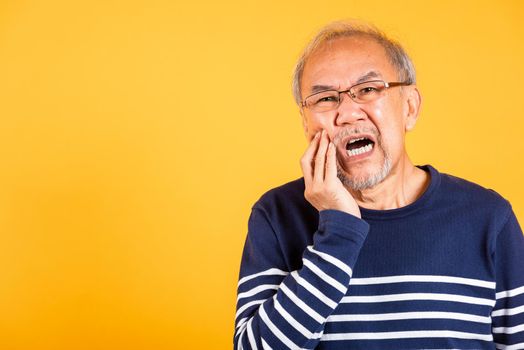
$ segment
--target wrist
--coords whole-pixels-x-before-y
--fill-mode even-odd
[[[339,210],[354,216],[360,218],[361,218],[361,215],[360,208],[357,206],[353,207],[345,208],[339,209]]]

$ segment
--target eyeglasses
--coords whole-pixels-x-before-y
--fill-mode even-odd
[[[302,102],[302,106],[309,109],[313,112],[325,112],[337,109],[342,100],[342,94],[347,93],[354,102],[361,104],[372,102],[384,95],[385,90],[391,87],[411,85],[409,82],[387,82],[380,80],[373,80],[354,85],[348,89],[343,91],[331,90],[322,91],[311,95],[305,98]]]

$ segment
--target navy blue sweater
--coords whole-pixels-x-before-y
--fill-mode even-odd
[[[362,219],[336,210],[317,211],[304,199],[304,179],[296,180],[268,192],[253,206],[240,271],[234,341],[235,349],[524,349],[524,237],[509,203],[496,193],[464,180],[437,172],[432,166],[425,166],[431,177],[430,184],[422,196],[413,203],[403,208],[380,211],[361,208]]]

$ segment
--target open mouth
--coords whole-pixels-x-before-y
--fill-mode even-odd
[[[356,138],[348,141],[346,145],[346,150],[349,157],[351,157],[355,156],[369,152],[373,149],[374,145],[374,142],[366,137],[359,137],[361,138]]]

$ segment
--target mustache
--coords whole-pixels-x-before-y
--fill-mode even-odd
[[[353,134],[370,134],[374,136],[378,140],[380,140],[380,136],[377,129],[370,127],[356,127],[351,128],[349,127],[341,130],[336,134],[333,140],[333,143],[337,146],[343,138]]]

